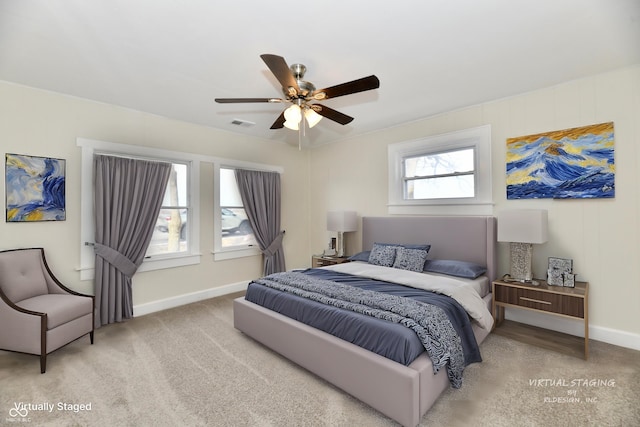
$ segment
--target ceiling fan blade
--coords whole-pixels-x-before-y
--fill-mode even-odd
[[[296,94],[300,92],[298,85],[291,71],[284,58],[280,56],[271,54],[260,55],[263,60],[280,83],[285,91],[286,92],[289,87],[293,87],[296,91]]]
[[[332,98],[370,90],[379,88],[380,84],[379,79],[374,75],[366,77],[327,88],[314,91],[312,95],[312,98],[319,100]]]
[[[276,98],[215,98],[215,102],[220,103],[264,103],[262,102],[273,103],[282,102],[283,100]]]
[[[280,115],[275,121],[270,128],[271,129],[280,129],[284,127],[285,118],[284,114],[284,110]]]
[[[354,120],[354,118],[330,108],[319,104],[312,104],[311,107],[315,112],[323,116],[340,124],[345,125],[349,123]]]

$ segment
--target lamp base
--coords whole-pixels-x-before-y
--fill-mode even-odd
[[[511,279],[518,281],[529,282],[533,280],[532,267],[532,263],[533,245],[529,243],[510,242],[510,252],[511,266],[510,273]]]
[[[344,257],[345,255],[344,240],[344,232],[338,230],[337,235],[337,243],[336,245],[337,257]]]

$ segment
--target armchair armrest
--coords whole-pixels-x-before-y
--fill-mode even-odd
[[[0,292],[0,322],[3,326],[0,330],[0,348],[8,350],[38,355],[41,354],[41,347],[45,336],[44,331],[46,330],[47,314],[24,309],[17,306],[7,299],[5,295]]]

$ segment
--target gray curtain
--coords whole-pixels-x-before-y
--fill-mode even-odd
[[[94,201],[95,223],[95,300],[96,306],[95,327],[121,321],[133,317],[132,290],[131,291],[132,278],[143,260],[151,239],[172,166],[170,163],[155,162],[109,156],[96,155],[94,159]]]
[[[235,169],[235,175],[242,201],[257,242],[263,254],[264,275],[285,271],[285,261],[282,243],[284,232],[280,230],[281,202],[280,177],[279,173]]]

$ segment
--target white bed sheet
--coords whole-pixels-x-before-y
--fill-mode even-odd
[[[362,262],[349,262],[324,267],[322,268],[349,274],[357,275],[374,279],[397,283],[446,295],[456,300],[481,327],[486,330],[491,330],[493,323],[493,318],[479,294],[470,283],[455,277],[443,275],[436,275],[429,273],[416,272],[380,266]]]
[[[472,286],[475,291],[483,298],[491,292],[491,284],[489,279],[486,275],[482,275],[474,279],[469,279],[465,278],[455,277],[455,279],[460,280]],[[449,278],[454,277],[450,275],[430,272],[426,272],[423,274],[428,274],[436,276],[449,277]],[[362,261],[351,261],[356,262],[367,263]]]
[[[491,285],[489,280],[487,276],[482,275],[474,279],[471,279],[456,277],[457,280],[460,280],[472,286],[475,291],[483,298],[491,292]],[[445,274],[436,273],[424,273],[436,276],[449,277],[453,277]]]

